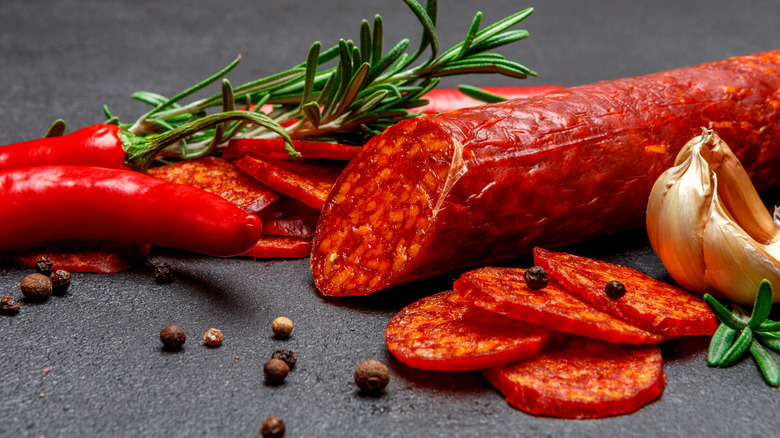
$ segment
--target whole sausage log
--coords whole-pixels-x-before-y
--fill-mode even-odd
[[[554,246],[643,225],[648,194],[657,177],[672,164],[679,149],[703,127],[714,129],[733,148],[760,190],[780,185],[780,49],[666,72],[575,87],[547,93],[535,97],[411,119],[398,124],[371,140],[342,173],[325,204],[313,243],[311,264],[316,287],[325,295],[364,295],[402,283],[472,266],[489,264],[530,253],[535,245]]]

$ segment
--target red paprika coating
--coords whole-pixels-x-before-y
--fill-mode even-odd
[[[86,127],[72,133],[63,136],[37,139],[6,145],[0,147],[0,170],[47,165],[76,165],[91,166],[121,169],[129,169],[124,162],[126,156],[123,144],[117,135],[119,127],[115,125],[98,124]]]
[[[558,332],[538,326],[509,318],[478,308],[453,291],[445,291],[422,299],[405,307],[388,322],[385,332],[385,340],[389,351],[400,361],[412,367],[421,369],[455,371],[474,370],[497,366],[537,356],[548,349],[563,338]]]
[[[659,281],[628,267],[616,265],[601,261],[559,252],[553,252],[540,248],[534,248],[534,262],[545,269],[550,275],[572,292],[577,294],[597,308],[623,319],[636,326],[646,330],[671,336],[702,335],[712,335],[716,331],[718,323],[714,315],[702,299],[683,290]],[[618,281],[625,286],[625,294],[618,299],[611,299],[605,292],[605,285],[611,281]]]
[[[657,177],[673,163],[678,150],[704,127],[713,128],[733,148],[760,190],[780,184],[780,148],[774,147],[780,140],[780,50],[654,74],[564,89],[529,98],[405,120],[372,139],[342,173],[325,204],[313,245],[311,264],[316,287],[325,295],[363,295],[403,283],[480,264],[486,265],[529,253],[533,247],[568,243],[643,225],[648,195]]]
[[[74,240],[97,240],[149,244],[183,249],[216,256],[231,256],[241,254],[252,248],[259,238],[261,227],[260,219],[243,211],[216,195],[187,186],[168,182],[133,171],[79,166],[41,166],[0,172],[0,185],[4,193],[0,200],[0,248],[23,248],[40,243],[65,239]]]
[[[547,352],[535,358],[509,365],[484,370],[483,374],[491,384],[504,394],[510,404],[530,414],[569,418],[600,418],[629,413],[656,399],[662,394],[665,383],[660,349],[656,346],[641,346],[615,345],[587,339],[577,339],[571,341],[567,346]]]
[[[525,269],[487,267],[464,273],[454,284],[455,291],[478,307],[516,319],[536,324],[566,333],[575,334],[614,343],[653,344],[665,340],[663,336],[641,329],[596,308],[581,298],[571,293],[556,281],[550,281],[543,289],[531,290],[526,284],[524,278]]]
[[[256,213],[271,204],[279,198],[279,192],[261,183],[236,167],[232,162],[220,157],[204,157],[199,159],[177,162],[149,169],[147,173],[152,176],[168,181],[192,186],[218,195],[249,213]]]

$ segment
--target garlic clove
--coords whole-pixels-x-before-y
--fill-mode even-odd
[[[652,188],[648,204],[646,221],[648,236],[652,247],[674,280],[684,288],[691,291],[717,293],[704,278],[705,268],[702,250],[704,230],[713,194],[709,166],[697,151],[704,139],[703,135],[688,142],[678,156],[677,164],[663,173]]]
[[[710,216],[705,228],[703,249],[704,263],[706,267],[705,280],[713,287],[735,302],[744,305],[752,305],[762,280],[767,279],[773,284],[780,284],[780,262],[777,244],[764,245],[756,241],[730,217],[716,191],[712,201]],[[775,287],[773,301],[780,300],[780,289]],[[713,179],[717,186],[717,178]]]
[[[709,137],[700,147],[698,152],[708,164],[719,180],[717,191],[725,213],[756,241],[766,245],[778,236],[778,230],[751,181],[747,173],[736,156],[722,139],[715,132],[710,131]]]
[[[780,284],[780,212],[770,215],[752,184],[748,175],[726,143],[712,131],[704,130],[703,134],[690,140],[678,154],[674,166],[663,173],[654,186],[648,203],[647,230],[651,245],[672,277],[683,287],[693,292],[719,294],[741,304],[752,305],[762,279],[766,279],[775,284]],[[780,301],[780,287],[772,299]]]

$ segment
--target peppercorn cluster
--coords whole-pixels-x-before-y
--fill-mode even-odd
[[[22,279],[19,285],[22,296],[25,302],[36,303],[44,302],[49,299],[52,295],[64,295],[70,286],[71,282],[71,274],[65,270],[59,269],[54,270],[54,264],[49,257],[44,255],[38,258],[34,266],[36,272],[29,274]],[[9,295],[5,295],[0,300],[0,315],[12,316],[18,314],[21,308],[21,304]]]
[[[281,385],[285,380],[290,371],[294,366],[297,360],[297,356],[294,352],[284,349],[279,349],[274,352],[269,360],[264,364],[263,371],[264,378],[267,384],[274,386]],[[272,331],[277,339],[285,339],[289,337],[294,327],[292,322],[288,317],[280,316],[273,320],[271,327]]]

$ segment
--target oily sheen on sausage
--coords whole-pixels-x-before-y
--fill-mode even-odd
[[[405,120],[372,139],[339,177],[324,206],[313,244],[311,262],[315,285],[325,296],[364,295],[402,283],[472,266],[489,264],[530,253],[533,247],[563,244],[643,225],[647,199],[653,183],[664,170],[672,165],[678,150],[704,127],[714,129],[735,151],[759,189],[780,185],[780,147],[780,49],[666,72],[563,89],[528,98]]]

